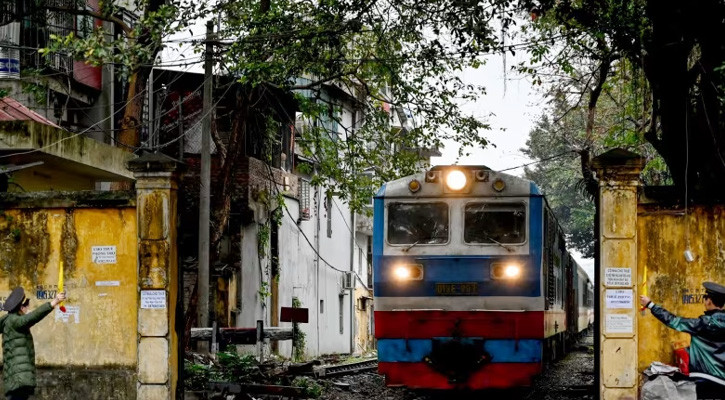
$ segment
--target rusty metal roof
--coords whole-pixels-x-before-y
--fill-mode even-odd
[[[10,97],[5,97],[0,99],[0,121],[34,121],[57,128],[61,128],[59,126],[41,115],[31,110],[16,100]]]

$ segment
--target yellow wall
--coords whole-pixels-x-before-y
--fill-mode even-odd
[[[372,297],[371,293],[367,289],[361,288],[355,288],[355,297],[357,301],[355,308],[356,326],[356,335],[355,335],[357,351],[364,353],[371,351],[374,347],[374,335],[373,337],[370,321],[371,321],[370,317],[372,312],[372,298],[365,302],[361,301],[364,296]],[[360,308],[365,304],[365,308]]]
[[[4,300],[14,286],[23,286],[30,300],[31,309],[49,300],[36,298],[39,290],[54,290],[58,282],[59,260],[64,259],[65,284],[69,299],[65,305],[70,310],[78,306],[78,323],[71,314],[66,322],[59,318],[57,309],[33,328],[38,365],[67,367],[88,366],[107,366],[130,367],[136,365],[137,339],[137,256],[136,208],[117,208],[101,209],[77,208],[73,209],[39,209],[7,210],[0,218],[0,297]],[[95,264],[91,258],[91,246],[116,246],[116,264]],[[119,286],[98,286],[99,282],[109,284],[117,282]]]
[[[676,210],[649,205],[640,204],[638,214],[638,274],[640,281],[644,279],[643,274],[647,270],[647,293],[653,301],[664,306],[669,311],[683,317],[697,317],[703,313],[704,307],[700,295],[704,293],[702,283],[707,280],[725,284],[725,206],[695,206],[690,208],[686,218],[682,209]],[[644,317],[638,318],[639,352],[639,363],[638,368],[640,372],[650,365],[652,361],[659,361],[670,364],[674,363],[673,346],[676,342],[682,341],[689,345],[689,335],[676,332],[658,321],[647,312]],[[687,263],[683,254],[686,248],[686,231],[689,222],[690,247],[695,256],[694,262]],[[641,294],[643,286],[639,286]]]
[[[8,191],[12,192],[35,191],[59,191],[96,190],[95,179],[75,173],[68,172],[58,168],[50,168],[42,166],[38,166],[18,171],[12,174],[12,182],[18,185],[11,184]]]

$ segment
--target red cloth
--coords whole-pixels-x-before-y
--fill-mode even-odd
[[[679,348],[674,350],[675,356],[675,361],[676,365],[681,371],[684,375],[689,375],[689,354],[686,348]]]

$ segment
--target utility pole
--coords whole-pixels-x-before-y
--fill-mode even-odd
[[[199,219],[199,246],[198,253],[199,257],[198,274],[198,326],[203,327],[209,327],[209,321],[210,250],[210,196],[211,174],[211,153],[210,149],[212,104],[213,62],[212,58],[213,54],[214,22],[208,20],[207,25],[205,63],[205,75],[203,99],[202,143],[201,156]]]

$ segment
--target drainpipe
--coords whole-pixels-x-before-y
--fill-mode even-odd
[[[355,256],[356,236],[356,229],[355,225],[356,217],[354,210],[350,209],[351,219],[351,232],[350,255],[350,272],[351,276],[350,301],[350,353],[352,356],[355,352],[355,340],[356,336],[355,329],[355,289],[357,281],[355,278],[355,265],[354,260]]]
[[[356,215],[354,210],[350,207],[351,224],[350,257],[350,276],[351,280],[350,297],[350,352],[351,356],[355,354],[356,347],[355,346],[356,333],[355,328],[355,289],[357,282],[355,271],[355,261],[356,233]],[[352,121],[353,135],[355,134],[357,126],[357,109],[353,107],[352,114]],[[353,159],[351,171],[355,175],[355,168],[354,159]],[[354,191],[353,193],[352,200],[354,200]],[[353,201],[350,202],[352,205]]]
[[[316,283],[315,287],[316,293],[316,305],[317,309],[316,328],[317,349],[318,357],[321,353],[320,346],[320,319],[322,315],[320,307],[320,259],[319,255],[320,247],[320,213],[321,191],[318,185],[315,189],[316,206],[315,213],[316,224],[315,237],[315,267]],[[316,167],[314,172],[316,175]]]

